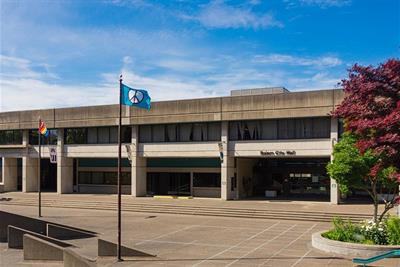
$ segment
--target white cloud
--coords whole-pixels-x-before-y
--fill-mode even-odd
[[[56,84],[60,81],[56,78],[54,74],[48,74],[46,68],[47,64],[43,63],[38,64],[22,58],[4,56],[0,55],[1,68],[0,75],[0,111],[35,109],[74,106],[91,105],[108,104],[115,103],[118,99],[115,88],[108,84],[88,85],[83,84],[75,85],[68,85]],[[34,71],[33,68],[38,65],[43,66],[42,71]]]
[[[242,60],[220,57],[220,62],[214,61],[217,66],[223,65],[227,68],[207,73],[202,73],[198,76],[188,75],[180,75],[176,73],[144,75],[132,70],[131,64],[124,64],[119,71],[102,74],[97,83],[85,84],[76,83],[71,85],[61,84],[59,79],[50,79],[44,75],[31,69],[32,63],[23,58],[7,58],[8,67],[13,68],[14,76],[7,75],[7,70],[1,72],[0,81],[0,111],[52,108],[110,104],[116,104],[118,100],[118,75],[122,72],[124,81],[128,86],[148,89],[153,101],[211,97],[229,95],[229,90],[236,89],[276,86],[284,86],[291,90],[308,90],[328,88],[333,88],[341,79],[326,72],[320,72],[310,71],[306,73],[289,72],[281,69],[275,70],[269,67],[264,70],[257,69]],[[123,56],[121,62],[125,61]]]
[[[322,8],[333,7],[340,7],[349,5],[351,2],[351,0],[300,0],[301,3],[305,5],[311,5],[318,6]]]
[[[191,16],[183,16],[183,18],[199,21],[203,25],[208,28],[251,28],[256,29],[260,28],[277,27],[283,27],[283,25],[280,21],[276,20],[272,14],[258,14],[254,13],[251,9],[247,8],[230,6],[225,4],[221,1],[214,1],[205,6],[197,15]]]
[[[300,57],[284,54],[271,54],[267,55],[258,55],[254,57],[254,62],[260,63],[275,64],[284,64],[298,66],[304,66],[325,67],[333,67],[341,65],[342,63],[341,59],[331,56],[325,56],[313,58],[309,57]]]

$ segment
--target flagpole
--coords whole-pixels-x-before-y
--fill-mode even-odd
[[[41,119],[39,116],[38,138],[38,175],[37,179],[38,187],[38,217],[42,217],[41,214],[41,136],[40,129]]]
[[[121,250],[121,134],[122,106],[121,102],[122,80],[122,73],[119,80],[120,84],[119,93],[119,114],[118,135],[118,174],[117,178],[118,190],[117,188],[118,194],[118,240],[117,253],[118,261],[122,261]]]

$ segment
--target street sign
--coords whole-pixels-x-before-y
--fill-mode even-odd
[[[50,147],[49,149],[50,159],[50,163],[56,164],[57,162],[57,151],[56,147]]]

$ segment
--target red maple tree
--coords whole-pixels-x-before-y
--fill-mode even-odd
[[[355,65],[349,70],[349,75],[348,79],[344,79],[341,84],[345,92],[345,97],[343,101],[335,110],[333,116],[345,119],[345,130],[357,135],[358,139],[357,146],[361,153],[363,153],[368,150],[372,150],[380,159],[371,169],[371,175],[374,176],[380,171],[390,166],[394,167],[398,170],[391,174],[391,178],[400,182],[400,60],[396,59],[390,59],[376,67]]]

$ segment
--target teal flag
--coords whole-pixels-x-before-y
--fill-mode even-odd
[[[147,91],[143,89],[137,89],[131,88],[123,84],[121,84],[121,104],[124,105],[133,106],[146,109],[149,110],[151,107],[151,99]]]

